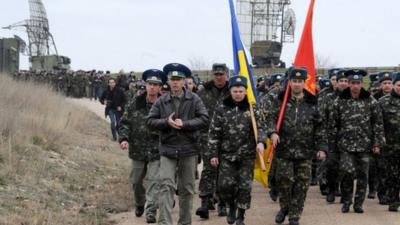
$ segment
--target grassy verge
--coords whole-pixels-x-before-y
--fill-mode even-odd
[[[0,74],[0,204],[0,224],[36,224],[107,224],[107,213],[114,213],[126,211],[131,207],[131,194],[127,179],[129,171],[129,161],[126,153],[120,151],[116,143],[110,141],[108,124],[93,113],[67,102],[65,98],[50,90],[50,88],[29,83],[16,82],[7,76]]]

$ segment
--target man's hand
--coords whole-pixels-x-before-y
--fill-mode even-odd
[[[219,161],[217,157],[215,157],[211,159],[210,162],[213,167],[218,167],[219,163]]]
[[[378,155],[379,153],[380,155],[380,148],[378,147],[373,147],[372,152],[373,150],[373,153]]]
[[[262,143],[258,143],[256,149],[256,150],[258,154],[263,155],[264,149],[264,144]]]
[[[183,121],[180,119],[176,119],[175,122],[178,127],[183,128]]]
[[[318,151],[317,155],[317,159],[321,161],[324,161],[326,158],[326,153],[323,151]]]
[[[177,121],[173,119],[173,117],[175,114],[176,113],[171,113],[171,114],[168,118],[168,122],[169,126],[170,126],[175,129],[180,129],[182,128],[182,124],[183,124],[181,120],[180,119],[176,119],[179,121],[177,123]]]
[[[120,147],[122,150],[126,150],[129,149],[129,143],[126,141],[122,141],[120,145]]]
[[[273,146],[275,149],[277,145],[278,144],[280,143],[280,138],[278,134],[277,133],[273,133],[270,138]]]
[[[117,111],[122,111],[122,107],[120,106],[118,106],[117,109]]]

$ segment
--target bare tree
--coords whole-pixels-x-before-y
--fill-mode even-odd
[[[188,60],[191,70],[198,71],[202,70],[206,70],[210,69],[211,66],[206,61],[203,57],[195,56],[188,59]]]
[[[319,53],[316,53],[315,55],[316,67],[319,68],[330,68],[337,67],[338,63],[330,58],[329,56],[325,56]]]

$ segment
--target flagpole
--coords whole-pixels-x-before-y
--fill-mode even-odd
[[[258,140],[258,132],[257,125],[255,117],[253,105],[249,102],[250,112],[252,124],[254,136],[255,138],[255,142],[257,146]],[[262,154],[257,152],[259,157],[260,164],[262,171],[266,172],[266,167],[263,159],[263,155]]]
[[[315,0],[311,0],[309,6],[307,15],[299,45],[294,62],[294,66],[301,67],[299,66],[306,67],[308,71],[308,80],[307,78],[305,89],[311,93],[315,95],[316,94],[315,87],[315,63],[313,46],[312,35],[312,25],[313,11]],[[285,112],[289,94],[290,92],[290,88],[289,83],[286,88],[285,94],[282,103],[277,123],[277,132],[279,133]],[[269,152],[268,163],[272,161],[274,150],[272,146]]]
[[[279,133],[282,123],[284,115],[286,108],[289,95],[290,91],[290,87],[288,83],[287,85],[284,96],[281,106],[279,116],[277,122],[276,128],[276,132]],[[269,150],[268,163],[272,163],[271,162],[273,158],[274,151],[275,149],[271,143]]]

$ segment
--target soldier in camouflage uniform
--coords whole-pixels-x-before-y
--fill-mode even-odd
[[[223,100],[222,104],[217,107],[215,111],[210,125],[209,134],[209,146],[211,158],[210,162],[215,168],[219,166],[218,172],[219,172],[218,186],[220,198],[229,205],[229,213],[227,217],[228,224],[233,224],[236,220],[236,225],[244,225],[244,218],[245,210],[250,208],[254,163],[256,156],[256,143],[252,123],[249,103],[246,96],[247,81],[245,77],[241,76],[232,76],[229,81],[230,95]],[[258,125],[258,131],[259,135],[258,140],[257,151],[262,152],[265,146],[264,142],[267,138],[263,135],[262,128]],[[261,117],[256,108],[255,111],[255,117],[256,121],[260,121]]]
[[[336,195],[340,195],[339,189],[339,185],[340,181],[338,180],[339,160],[340,155],[338,150],[336,147],[335,134],[331,130],[327,129],[328,151],[327,159],[323,163],[321,166],[326,170],[326,174],[327,194],[326,199],[328,203],[334,203]],[[335,91],[327,94],[323,97],[319,97],[318,104],[323,120],[325,125],[328,125],[331,118],[329,117],[332,110],[333,103],[336,98],[348,87],[348,79],[345,75],[345,70],[338,70],[336,73],[337,86]]]
[[[353,199],[354,180],[357,180],[357,185],[353,208],[356,213],[364,213],[362,206],[365,199],[368,181],[369,155],[372,150],[374,154],[378,154],[384,143],[384,135],[382,118],[382,114],[377,102],[370,94],[362,88],[362,83],[363,77],[367,73],[362,70],[349,70],[344,73],[349,78],[349,88],[345,89],[334,102],[332,111],[330,124],[329,128],[334,132],[337,147],[340,152],[340,165],[341,191],[343,203],[342,212],[347,214],[352,203]]]
[[[394,87],[392,93],[379,99],[379,104],[382,110],[384,127],[385,131],[386,143],[381,153],[383,158],[386,163],[387,178],[385,184],[386,188],[388,189],[387,194],[389,207],[389,211],[397,212],[400,205],[399,194],[400,190],[400,125],[400,73],[394,74],[393,81]]]
[[[196,215],[200,216],[200,218],[209,219],[209,209],[214,209],[213,196],[216,192],[216,186],[218,174],[217,168],[212,167],[210,163],[210,156],[207,144],[208,142],[208,127],[201,132],[201,145],[203,164],[203,168],[199,185],[199,195],[201,199],[201,206],[196,211]],[[208,82],[203,85],[204,87],[197,93],[202,100],[211,119],[217,105],[221,100],[229,95],[228,82],[228,69],[226,65],[217,63],[212,66],[213,76],[213,80]],[[226,212],[225,203],[220,201],[218,205],[218,216],[226,216]]]
[[[281,90],[281,80],[284,79],[285,74],[274,74],[270,76],[269,85],[269,91],[266,93],[264,95],[260,101],[263,109],[270,109],[271,106],[267,104],[274,102],[273,101],[273,99],[278,95],[280,90]],[[276,158],[273,158],[268,176],[268,184],[270,189],[269,192],[270,197],[273,201],[277,201],[278,197],[278,189],[276,185]]]
[[[327,148],[324,127],[322,123],[322,119],[317,106],[317,98],[304,89],[305,82],[307,75],[307,70],[302,68],[291,68],[288,72],[291,93],[289,96],[279,136],[278,137],[276,125],[283,98],[284,92],[282,92],[275,98],[271,104],[271,108],[261,110],[268,111],[267,119],[268,121],[268,134],[270,137],[273,145],[276,149],[276,158],[277,162],[276,175],[279,197],[280,209],[275,219],[276,223],[283,223],[287,214],[289,217],[289,225],[298,225],[303,210],[311,174],[312,159],[316,154],[320,160],[325,159]]]
[[[156,212],[158,205],[159,179],[160,156],[158,149],[158,141],[159,137],[158,132],[149,130],[146,125],[146,118],[150,110],[152,105],[158,98],[162,83],[161,77],[165,75],[159,70],[148,70],[143,73],[143,78],[146,82],[146,92],[130,100],[122,117],[120,122],[119,135],[119,141],[123,150],[129,148],[129,156],[132,160],[132,169],[130,177],[132,184],[135,198],[136,216],[139,217],[143,214],[146,202],[146,219],[147,223],[156,223]],[[146,190],[143,184],[144,177],[148,181]]]
[[[387,176],[387,163],[385,159],[380,155],[371,155],[370,161],[369,174],[369,183],[373,185],[369,186],[372,187],[372,191],[370,190],[368,197],[371,198],[375,198],[375,193],[377,190],[378,200],[379,198],[379,203],[383,205],[387,205],[388,203],[386,182]],[[372,96],[377,100],[383,97],[392,93],[393,87],[392,80],[392,76],[390,72],[381,72],[377,74],[380,87],[379,91]]]
[[[320,188],[321,194],[325,196],[328,195],[328,191],[327,177],[326,179],[327,173],[326,162],[323,162],[319,163],[314,157],[313,163],[312,174],[313,176],[311,182],[312,185],[316,185],[318,183]],[[328,70],[328,77],[330,82],[329,86],[321,89],[318,93],[318,102],[324,101],[322,100],[325,99],[328,94],[334,93],[337,89],[338,72],[342,69],[338,68],[333,68]],[[323,113],[323,111],[320,112]]]

